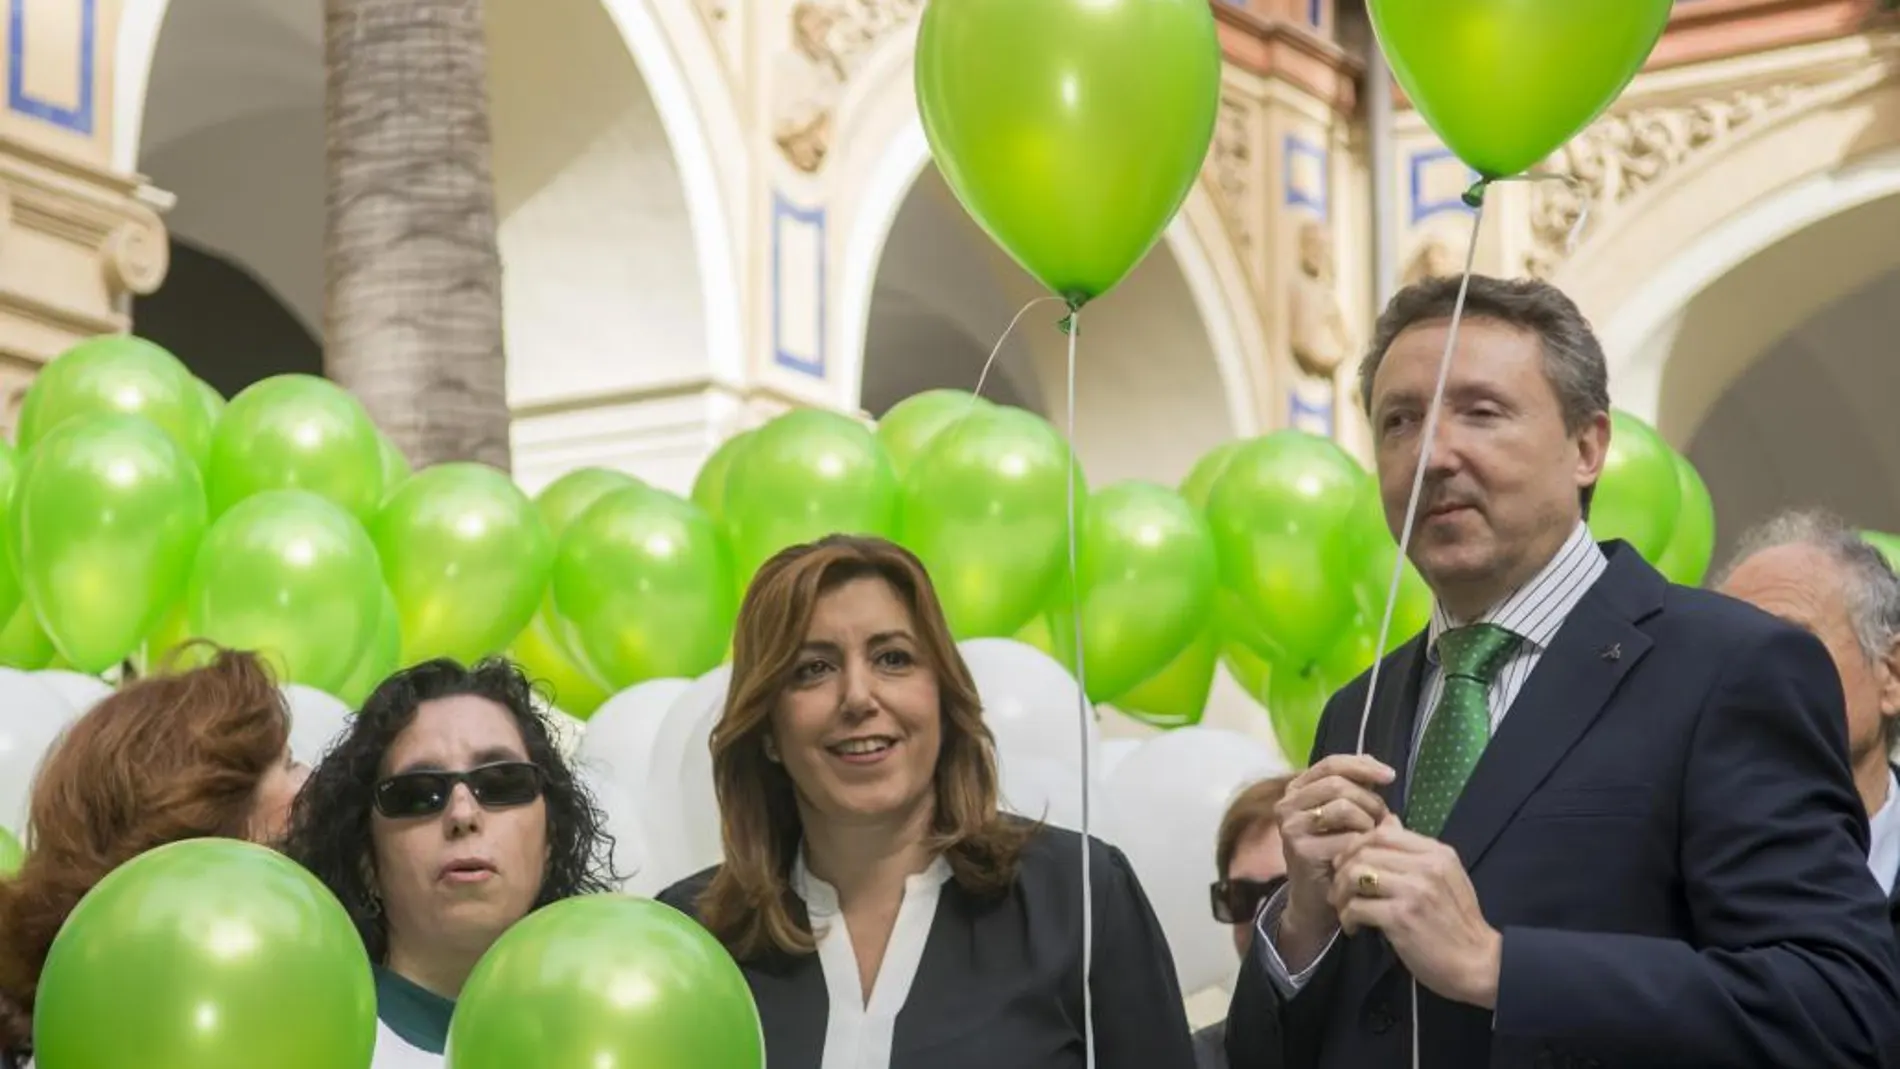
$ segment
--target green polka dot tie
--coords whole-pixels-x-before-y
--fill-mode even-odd
[[[1487,691],[1521,639],[1509,630],[1490,624],[1478,624],[1445,631],[1436,642],[1443,675],[1443,687],[1421,739],[1407,799],[1405,824],[1410,830],[1436,838],[1490,739],[1491,728]]]

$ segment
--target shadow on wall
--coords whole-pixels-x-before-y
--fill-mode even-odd
[[[287,373],[322,375],[321,343],[273,292],[242,266],[173,237],[170,272],[157,292],[133,302],[133,332],[167,348],[227,398],[260,379]]]

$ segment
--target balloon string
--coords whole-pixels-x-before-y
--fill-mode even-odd
[[[1593,198],[1587,185],[1577,176],[1569,173],[1533,171],[1521,174],[1481,180],[1473,184],[1462,196],[1462,200],[1481,214],[1486,188],[1498,182],[1560,181],[1567,185],[1578,195],[1579,213],[1568,229],[1565,242],[1565,255],[1574,254],[1589,218]]]
[[[1068,562],[1081,761],[1082,989],[1086,1069],[1094,1069],[1096,1062],[1095,1033],[1092,1003],[1092,968],[1093,946],[1091,859],[1090,838],[1091,816],[1090,792],[1090,731],[1092,712],[1087,696],[1079,571],[1076,442],[1076,379],[1079,312],[1073,307],[1061,326],[1067,337],[1067,434],[1069,451],[1066,486],[1066,509],[1068,533]]]
[[[995,344],[980,373],[969,404],[959,422],[973,412],[982,395],[982,390],[1004,345],[1024,316],[1032,309],[1044,303],[1053,302],[1063,303],[1061,298],[1050,296],[1043,296],[1031,300],[1017,312]]]

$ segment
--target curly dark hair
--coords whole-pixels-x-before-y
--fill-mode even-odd
[[[384,962],[388,948],[387,924],[370,885],[372,795],[385,754],[424,702],[458,696],[478,696],[509,711],[524,741],[529,760],[543,770],[548,823],[549,862],[534,909],[569,897],[616,890],[618,878],[611,868],[613,840],[605,829],[605,818],[556,747],[529,680],[514,663],[494,657],[468,668],[451,659],[436,659],[399,672],[380,684],[313,772],[295,802],[284,852],[311,871],[343,903],[373,962]]]

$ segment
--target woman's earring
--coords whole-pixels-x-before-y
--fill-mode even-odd
[[[763,737],[763,752],[768,761],[776,764],[782,761],[775,741],[770,735]]]
[[[382,904],[379,894],[372,888],[368,890],[367,903],[367,907],[368,915],[372,917],[379,916],[382,912]]]

